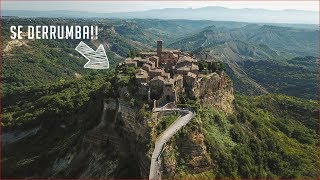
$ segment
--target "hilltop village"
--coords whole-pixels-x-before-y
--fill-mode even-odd
[[[136,93],[141,97],[145,97],[149,102],[153,103],[153,107],[158,107],[170,102],[178,103],[181,95],[184,94],[189,97],[196,97],[199,86],[202,79],[207,78],[213,74],[203,70],[207,70],[206,67],[202,67],[200,72],[198,61],[187,53],[176,50],[164,50],[162,46],[162,41],[157,41],[157,47],[156,51],[138,53],[137,57],[129,57],[119,64],[119,67],[132,67],[137,69],[135,76],[135,84],[137,91]],[[209,64],[215,62],[206,62],[207,66]]]

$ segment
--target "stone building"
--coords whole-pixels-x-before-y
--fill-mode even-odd
[[[152,56],[148,59],[153,62],[154,62],[156,69],[159,65],[159,57],[155,56]]]
[[[195,89],[197,86],[197,75],[191,72],[188,72],[187,75],[184,76],[184,83],[183,81],[184,85],[185,91],[187,94],[188,95],[192,97],[195,96]]]
[[[162,76],[165,75],[165,71],[163,69],[157,68],[155,69],[151,69],[149,72],[150,79],[151,78],[158,76]]]
[[[151,99],[159,99],[163,93],[163,89],[165,80],[162,76],[157,76],[153,78],[150,81],[150,93]]]
[[[182,91],[183,93],[183,76],[178,74],[173,77],[174,83],[175,88],[176,86],[177,91],[181,93]]]
[[[176,73],[179,74],[187,75],[188,72],[192,72],[193,73],[198,74],[199,68],[197,64],[197,60],[194,59],[190,57],[185,56],[179,59],[179,60],[173,68]]]
[[[154,52],[142,52],[138,53],[138,57],[139,56],[143,58],[151,57],[152,56],[156,56],[157,54],[157,53],[153,51]]]
[[[143,83],[148,83],[148,75],[147,71],[143,70],[144,69],[139,69],[137,73],[135,75],[136,81],[138,84]]]
[[[164,81],[163,88],[163,93],[161,97],[158,101],[159,105],[163,105],[170,102],[177,102],[177,98],[174,84],[174,80],[172,79],[168,79]]]
[[[143,52],[139,53],[139,57],[131,58],[127,58],[124,63],[125,65],[130,66],[139,67],[135,76],[137,87],[139,92],[138,93],[144,97],[148,96],[149,102],[154,102],[154,106],[161,106],[167,103],[172,102],[176,103],[179,102],[179,96],[185,92],[189,94],[194,94],[194,89],[198,86],[197,82],[198,78],[199,70],[197,63],[197,60],[193,58],[188,54],[179,50],[164,50],[162,46],[162,41],[157,41],[157,50],[150,52]]]
[[[148,64],[143,64],[142,69],[148,72],[151,70],[151,66]]]
[[[129,67],[137,67],[137,61],[135,61],[131,58],[127,58],[126,60],[125,58],[124,64]]]

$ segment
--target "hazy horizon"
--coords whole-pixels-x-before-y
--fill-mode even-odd
[[[62,1],[56,2],[52,1],[48,2],[30,1],[2,1],[2,10],[20,10],[43,11],[54,11],[58,10],[75,11],[83,11],[101,13],[129,12],[143,11],[163,9],[172,8],[196,9],[206,7],[216,6],[231,9],[255,9],[276,11],[287,10],[301,10],[306,11],[319,12],[319,1],[291,1],[293,2],[285,1],[235,1],[231,2],[221,1],[155,1],[136,1],[132,2],[124,1],[117,2],[113,1],[103,2],[98,1],[88,2],[78,1],[80,2],[75,3],[71,1]]]
[[[320,2],[314,1],[306,1],[308,2],[296,1],[291,2],[285,1],[255,1],[236,1],[232,2],[206,1],[138,1],[131,2],[125,1],[116,2],[112,1],[104,2],[86,2],[80,1],[76,3],[70,1],[54,2],[40,2],[36,1],[30,2],[4,1],[2,8],[2,16],[35,17],[70,17],[75,18],[79,17],[117,18],[128,19],[126,18],[153,19],[177,19],[200,20],[229,21],[260,23],[277,23],[300,24],[319,24],[319,11],[317,8]]]

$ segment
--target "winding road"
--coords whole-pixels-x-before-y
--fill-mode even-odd
[[[157,139],[155,144],[155,148],[152,155],[150,168],[149,179],[152,180],[156,180],[161,179],[161,173],[160,169],[161,165],[161,161],[160,157],[164,147],[165,143],[168,142],[173,135],[184,126],[193,118],[194,114],[192,110],[186,109],[172,108],[174,109],[164,108],[156,108],[155,107],[154,112],[177,111],[178,111],[183,115],[180,117],[171,124]]]

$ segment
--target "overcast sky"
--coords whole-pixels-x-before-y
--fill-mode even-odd
[[[110,12],[127,12],[147,10],[153,9],[172,8],[196,8],[210,6],[220,6],[224,7],[237,9],[242,8],[257,8],[273,10],[293,9],[302,10],[315,11],[319,11],[319,1],[196,1],[144,1],[120,1],[122,2],[110,1],[106,2],[96,1],[87,2],[81,1],[55,1],[48,2],[38,1],[2,1],[2,9],[9,10],[40,10],[44,11],[51,10],[67,10],[80,11],[103,12],[107,13]]]

